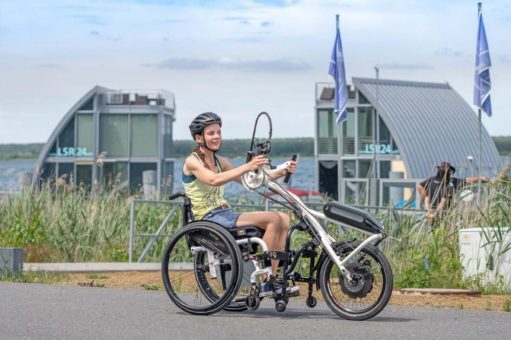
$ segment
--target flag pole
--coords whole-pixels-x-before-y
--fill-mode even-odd
[[[481,183],[482,151],[482,120],[481,107],[479,107],[478,112],[479,135],[478,146],[478,156],[479,154],[478,161],[478,196],[478,200],[481,204],[481,196],[482,192],[481,191],[482,187]],[[482,4],[481,2],[478,2],[478,18],[480,17]]]
[[[482,146],[481,148],[482,142],[482,119],[481,110],[479,107],[478,111],[479,129],[478,154],[479,154],[478,167],[478,178],[479,176],[478,185],[478,196],[480,202],[481,200],[481,191],[482,187],[481,180],[481,176],[482,156]]]

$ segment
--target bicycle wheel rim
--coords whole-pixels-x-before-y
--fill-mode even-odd
[[[230,235],[221,227],[212,223],[199,221],[191,224],[184,228],[171,239],[166,249],[162,263],[162,275],[165,288],[171,300],[181,309],[192,314],[211,314],[221,309],[231,301],[239,287],[240,281],[240,258],[239,249]],[[231,275],[226,281],[220,277],[221,268],[229,268]],[[200,258],[200,262],[197,262],[197,254]]]

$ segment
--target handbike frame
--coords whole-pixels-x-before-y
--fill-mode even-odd
[[[282,205],[291,210],[300,220],[303,229],[309,232],[313,238],[313,243],[317,246],[321,246],[325,252],[332,260],[347,279],[352,280],[351,272],[344,266],[365,247],[370,244],[376,245],[387,236],[382,232],[373,234],[366,239],[346,256],[341,260],[335,251],[333,246],[338,242],[326,232],[318,220],[339,224],[339,222],[328,218],[324,214],[309,208],[294,194],[283,187],[271,178],[271,171],[267,168],[263,168],[257,172],[250,172],[242,176],[243,184],[249,189],[255,191],[268,198],[270,197],[256,190],[262,186],[281,197],[287,202],[287,205],[277,200],[272,200]],[[256,241],[253,239],[248,239],[238,240],[238,244]],[[286,251],[289,251],[290,236],[286,240]],[[356,228],[350,225],[345,225],[351,228],[367,233],[367,231]]]

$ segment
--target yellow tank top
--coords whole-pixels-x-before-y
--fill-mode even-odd
[[[204,183],[197,179],[194,175],[189,176],[182,172],[182,180],[186,195],[190,198],[192,205],[192,211],[195,219],[197,220],[201,219],[210,211],[224,204],[228,204],[224,197],[224,185],[218,186],[212,186]],[[215,161],[218,173],[222,171],[220,164],[215,156]],[[194,152],[192,155],[195,156],[204,165],[198,154]]]

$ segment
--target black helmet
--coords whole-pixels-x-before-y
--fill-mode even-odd
[[[200,114],[193,120],[189,126],[190,131],[192,136],[192,138],[194,138],[196,134],[201,134],[205,127],[212,124],[218,124],[222,127],[222,121],[220,117],[216,114],[212,112],[206,112]]]

